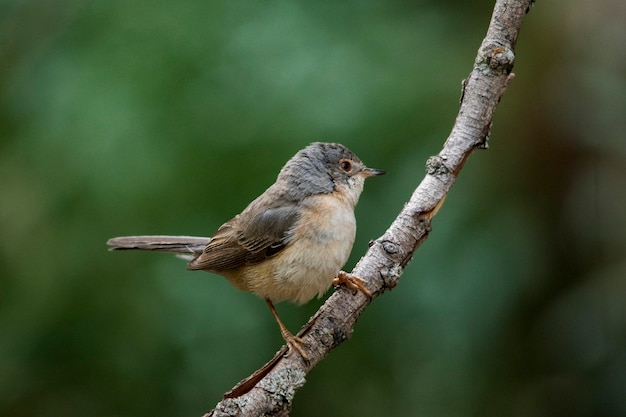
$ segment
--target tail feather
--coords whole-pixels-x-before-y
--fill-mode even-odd
[[[142,250],[171,253],[176,254],[181,257],[187,259],[192,259],[201,254],[211,238],[186,236],[127,236],[125,237],[118,237],[110,239],[107,243],[110,247],[110,250]]]

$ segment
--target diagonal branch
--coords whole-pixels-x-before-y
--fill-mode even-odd
[[[431,219],[439,209],[467,159],[474,149],[486,149],[493,114],[513,75],[514,49],[523,18],[532,5],[533,0],[497,0],[487,33],[478,51],[473,70],[463,84],[459,112],[453,128],[440,153],[428,159],[425,176],[401,212],[383,235],[371,243],[369,250],[351,272],[365,280],[373,296],[370,300],[364,294],[341,287],[333,293],[298,334],[304,340],[309,358],[309,363],[296,354],[285,356],[286,348],[282,348],[273,359],[226,394],[213,410],[204,416],[256,416],[260,415],[287,416],[295,393],[305,382],[305,375],[333,349],[351,336],[356,319],[376,297],[395,286],[415,251],[427,237],[431,229]]]

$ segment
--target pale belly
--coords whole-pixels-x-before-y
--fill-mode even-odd
[[[314,223],[309,221],[300,221],[295,228],[293,241],[275,257],[253,266],[245,267],[241,272],[248,290],[264,298],[268,298],[275,302],[286,301],[302,304],[317,296],[323,295],[331,285],[333,280],[348,259],[355,239],[356,229],[353,207],[343,202],[330,199],[321,198],[311,202],[312,211],[307,219],[318,219]]]

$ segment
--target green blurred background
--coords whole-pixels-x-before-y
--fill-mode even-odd
[[[0,2],[0,406],[1,416],[198,416],[212,408],[226,390],[270,358],[283,342],[263,300],[235,290],[221,277],[185,271],[185,263],[163,254],[107,252],[105,241],[112,236],[138,234],[209,235],[267,187],[287,159],[311,141],[339,141],[352,148],[368,165],[388,170],[389,175],[369,181],[357,210],[359,230],[349,269],[365,251],[369,240],[382,234],[422,178],[426,159],[440,150],[457,113],[461,81],[469,72],[491,15],[492,2],[436,1],[253,2],[239,1],[4,1]],[[626,416],[626,61],[623,1],[540,0],[524,23],[517,47],[515,78],[496,113],[489,150],[474,153],[434,222],[432,235],[418,251],[396,289],[377,300],[358,321],[354,335],[308,376],[308,382],[295,398],[293,415],[542,416]],[[288,326],[295,332],[322,303],[319,299],[303,307],[277,306]]]

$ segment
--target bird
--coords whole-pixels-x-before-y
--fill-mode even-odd
[[[356,237],[356,222],[354,211],[367,178],[386,174],[383,170],[367,167],[349,148],[337,143],[314,142],[296,153],[281,169],[274,183],[255,199],[239,214],[219,227],[212,237],[178,236],[128,236],[111,238],[107,243],[111,250],[143,250],[172,253],[189,261],[187,270],[201,270],[223,276],[236,288],[253,293],[265,300],[290,351],[295,350],[307,361],[303,340],[292,334],[281,321],[273,303],[287,301],[300,305],[324,294],[330,286],[342,284],[371,296],[365,281],[342,270],[351,252]]]

